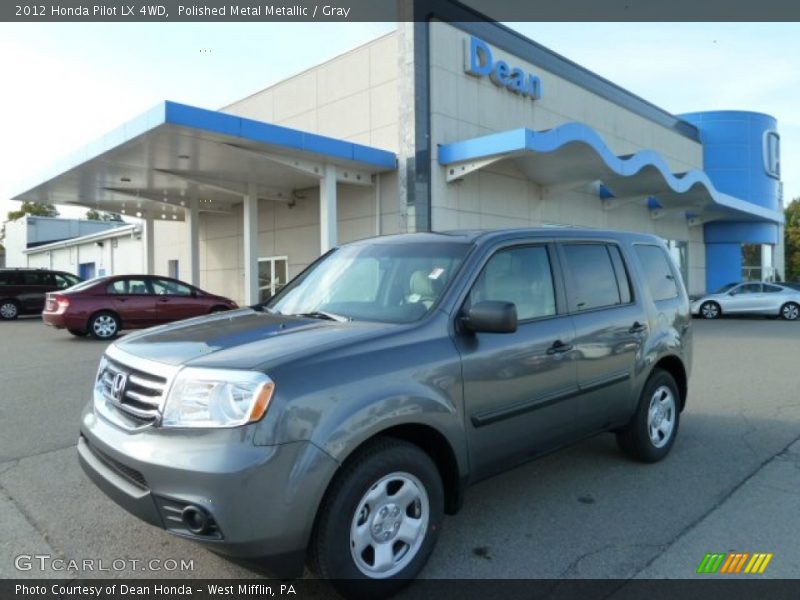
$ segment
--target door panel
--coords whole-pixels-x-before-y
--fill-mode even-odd
[[[155,296],[156,317],[159,322],[163,323],[203,315],[208,313],[209,308],[203,300],[192,295],[192,288],[180,282],[166,279],[152,279],[151,282]]]
[[[113,310],[119,314],[123,322],[123,327],[142,327],[157,324],[155,297],[152,293],[148,280],[141,278],[127,278],[114,281],[107,286],[107,293]]]
[[[730,292],[723,302],[727,309],[723,308],[723,312],[733,313],[752,312],[756,312],[764,305],[764,294],[761,293],[761,285],[754,283],[745,283],[731,290],[732,296]]]
[[[574,336],[571,317],[557,315],[554,288],[547,247],[543,246],[526,246],[501,250],[493,255],[472,288],[465,308],[484,300],[501,300],[515,303],[520,320],[516,332],[503,334],[462,332],[456,336],[456,344],[462,357],[465,412],[471,466],[476,478],[482,478],[559,443],[568,436],[574,427],[569,400],[576,391],[576,370],[570,349]],[[559,341],[563,346],[556,351],[554,347]]]

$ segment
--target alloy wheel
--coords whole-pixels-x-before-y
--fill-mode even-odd
[[[117,323],[115,318],[110,315],[100,315],[95,318],[92,324],[92,329],[98,338],[108,338],[114,336],[117,331]]]
[[[709,319],[716,319],[719,315],[719,308],[714,302],[708,302],[703,304],[701,308],[701,313],[704,318]]]
[[[784,305],[781,312],[783,318],[787,320],[797,320],[800,315],[800,306],[793,303],[789,303]]]
[[[18,310],[17,305],[13,302],[4,302],[0,307],[0,316],[4,319],[15,319],[18,315]]]

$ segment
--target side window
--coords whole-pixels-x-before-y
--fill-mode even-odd
[[[767,284],[763,284],[763,292],[768,293],[779,293],[783,291],[783,289],[777,286]]]
[[[188,286],[175,281],[167,280],[153,279],[151,282],[155,295],[167,295],[188,296],[192,296],[192,289]]]
[[[555,315],[556,311],[554,288],[550,262],[547,248],[543,246],[527,246],[499,251],[489,260],[472,289],[470,299],[471,304],[489,300],[513,302],[516,306],[519,321]]]
[[[666,253],[659,246],[638,244],[634,247],[646,277],[646,282],[655,301],[678,297],[678,288]]]
[[[632,296],[629,277],[620,251],[618,247],[614,245],[609,245],[608,248],[612,261],[620,294],[621,303],[626,304],[632,302]]]
[[[21,273],[22,277],[20,278],[22,279],[21,284],[26,285],[44,285],[43,274],[35,271],[26,271]]]
[[[0,285],[14,285],[18,283],[17,278],[17,273],[10,271],[0,271]]]
[[[612,261],[608,246],[604,244],[595,244],[577,243],[563,245],[567,270],[570,274],[572,282],[572,293],[569,299],[569,308],[573,311],[580,311],[616,305],[624,302],[620,291],[617,276]],[[630,288],[626,290],[627,301],[630,301]]]
[[[761,293],[761,284],[751,283],[740,285],[736,290],[735,289],[736,294],[756,294]]]
[[[147,283],[144,279],[121,279],[113,282],[107,286],[107,292],[110,294],[137,295],[146,295],[150,293],[149,287]]]

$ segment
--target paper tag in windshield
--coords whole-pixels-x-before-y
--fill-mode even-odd
[[[432,270],[428,277],[430,279],[436,280],[437,279],[444,273],[444,269],[442,268],[437,267]]]

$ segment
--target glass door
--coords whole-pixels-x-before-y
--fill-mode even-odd
[[[284,256],[282,257],[271,257],[259,258],[259,299],[262,303],[267,300],[277,293],[288,281],[288,258]]]

